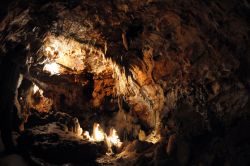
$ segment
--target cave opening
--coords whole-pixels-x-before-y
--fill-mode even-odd
[[[250,128],[249,117],[249,93],[250,87],[249,60],[249,2],[244,0],[212,2],[194,0],[190,1],[132,0],[128,1],[118,0],[107,1],[89,0],[42,0],[13,1],[7,11],[8,2],[3,8],[7,13],[1,12],[0,35],[0,130],[2,140],[0,144],[0,166],[19,160],[21,165],[160,165],[249,165],[250,136],[247,132]]]

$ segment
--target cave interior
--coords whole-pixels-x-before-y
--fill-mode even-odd
[[[244,166],[250,165],[250,104],[249,100],[250,82],[250,25],[250,0],[223,0],[219,1],[179,0],[40,0],[15,0],[1,3],[0,22],[0,124],[2,143],[0,143],[0,165],[7,165],[14,162],[14,165],[102,165],[152,165],[156,166],[167,165],[192,165],[207,166],[211,165]]]

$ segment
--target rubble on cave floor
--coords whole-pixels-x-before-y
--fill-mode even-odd
[[[17,139],[18,147],[29,153],[31,162],[39,165],[64,164],[69,163],[72,165],[77,165],[81,164],[88,165],[116,165],[141,164],[147,161],[151,161],[150,165],[154,163],[153,160],[157,154],[154,149],[160,144],[154,144],[149,142],[136,140],[132,141],[125,141],[121,147],[113,147],[111,154],[105,141],[96,142],[90,141],[78,134],[76,128],[79,127],[77,123],[72,123],[73,117],[65,113],[59,112],[52,112],[46,113],[33,110],[32,116],[30,116],[28,121],[26,124],[26,129]]]
[[[138,141],[131,141],[133,142],[126,141],[124,145],[120,148],[116,147],[112,148],[112,152],[111,154],[107,146],[104,141],[96,142],[90,141],[84,138],[83,135],[79,135],[74,129],[77,128],[76,124],[71,122],[74,118],[69,115],[65,113],[58,112],[54,113],[53,112],[47,113],[34,111],[32,116],[30,116],[28,121],[26,125],[26,129],[17,139],[18,147],[28,152],[30,156],[31,162],[39,165],[62,164],[69,163],[73,165],[83,164],[92,165],[126,165],[130,163],[135,163],[137,159],[145,153],[150,153],[155,145],[151,143]]]
[[[36,157],[53,164],[73,163],[94,163],[96,158],[102,154],[105,154],[106,149],[104,144],[100,143],[95,143],[84,140],[81,139],[71,132],[68,133],[61,129],[61,127],[55,123],[51,123],[53,124],[49,124],[42,126],[36,127],[27,130],[23,133],[19,139],[19,145],[27,150],[32,156]]]
[[[64,113],[60,113],[48,116],[36,124],[26,130],[22,133],[18,139],[18,147],[26,151],[30,154],[32,161],[37,164],[42,165],[43,163],[52,164],[63,164],[68,163],[81,164],[85,164],[89,163],[90,165],[95,163],[95,159],[100,156],[105,154],[107,149],[106,145],[102,142],[98,143],[89,141],[85,139],[80,135],[73,130],[69,130],[70,127],[75,128],[76,126],[69,121],[71,117]],[[54,115],[54,119],[50,118]]]

